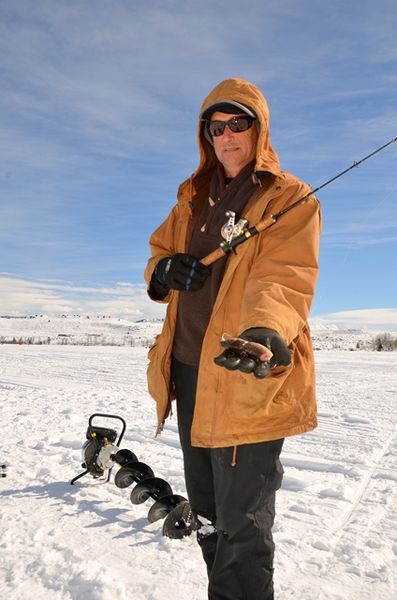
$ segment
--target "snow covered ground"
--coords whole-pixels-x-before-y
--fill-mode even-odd
[[[70,487],[69,480],[81,471],[81,450],[90,413],[107,412],[123,415],[128,423],[123,447],[132,449],[140,459],[171,484],[175,493],[184,493],[182,463],[175,419],[168,422],[162,436],[154,440],[155,420],[154,406],[145,389],[146,347],[0,345],[0,382],[1,422],[0,463],[7,463],[7,477],[0,480],[0,598],[15,600],[206,600],[206,573],[193,536],[179,541],[161,537],[161,522],[147,523],[147,512],[153,501],[137,506],[129,503],[130,488],[122,491],[113,485],[86,477]],[[316,352],[320,426],[312,433],[286,440],[282,456],[285,472],[283,486],[278,495],[276,524],[274,530],[276,545],[276,600],[389,600],[396,597],[397,514],[397,442],[395,416],[397,393],[397,353],[333,351]]]

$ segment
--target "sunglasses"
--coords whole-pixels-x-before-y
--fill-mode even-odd
[[[251,128],[252,124],[255,119],[251,117],[246,115],[240,116],[235,116],[227,121],[219,121],[215,120],[213,121],[207,122],[208,131],[211,136],[216,137],[223,135],[226,125],[234,133],[244,132]]]

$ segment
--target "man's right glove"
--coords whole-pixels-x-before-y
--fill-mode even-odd
[[[163,286],[181,291],[195,291],[201,288],[210,273],[210,269],[204,265],[195,257],[186,253],[178,253],[174,255],[160,260],[155,269],[154,274],[155,280]]]
[[[245,373],[252,373],[258,378],[265,378],[274,366],[287,366],[291,364],[291,353],[286,343],[283,339],[276,331],[266,328],[253,328],[245,331],[239,337],[220,341],[221,345],[225,349],[223,353],[215,358],[214,362],[218,365],[230,370],[239,370]]]

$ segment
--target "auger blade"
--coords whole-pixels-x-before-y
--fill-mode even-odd
[[[149,498],[156,500],[156,501],[166,496],[172,495],[172,487],[163,479],[155,477],[152,477],[139,482],[134,488],[131,493],[130,499],[133,504],[140,504],[144,502]]]
[[[197,530],[199,524],[196,518],[193,514],[190,505],[188,501],[184,501],[177,505],[174,509],[169,512],[164,521],[162,532],[163,535],[172,539],[180,539],[191,534],[193,531]]]
[[[151,524],[156,521],[164,518],[177,506],[183,502],[187,500],[184,496],[173,494],[164,497],[155,502],[150,509],[148,515],[148,519]]]
[[[138,459],[135,454],[131,451],[127,449],[122,449],[118,451],[114,457],[114,462],[115,462],[121,466],[125,466],[128,463],[133,463],[138,462]]]
[[[147,465],[138,461],[139,462],[128,463],[122,467],[115,475],[115,485],[119,488],[125,488],[129,486],[134,482],[139,482],[145,479],[153,477],[154,473],[152,469]]]

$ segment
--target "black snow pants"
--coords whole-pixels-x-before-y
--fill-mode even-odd
[[[279,458],[284,439],[238,446],[236,452],[236,464],[232,467],[234,447],[200,448],[191,446],[190,433],[194,408],[198,368],[179,362],[173,357],[172,376],[176,393],[179,435],[183,452],[186,487],[191,508],[201,524],[197,532],[197,536],[207,568],[209,582],[208,589],[208,600],[273,600],[273,567],[274,545],[271,531],[275,515],[275,492],[281,485],[283,471]]]

